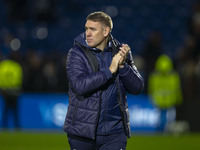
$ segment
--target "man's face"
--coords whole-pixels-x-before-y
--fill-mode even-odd
[[[104,26],[99,22],[96,22],[89,20],[88,19],[85,25],[86,33],[86,39],[88,46],[97,48],[102,49],[105,43],[106,36],[108,35],[105,30],[106,30]]]

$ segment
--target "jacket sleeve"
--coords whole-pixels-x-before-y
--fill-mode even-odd
[[[109,69],[106,69],[105,72],[101,71],[95,72],[91,71],[89,72],[88,64],[88,60],[87,59],[81,51],[77,49],[70,49],[69,53],[68,54],[66,66],[68,81],[69,79],[69,83],[73,91],[74,92],[78,95],[83,96],[95,91],[107,82],[112,76],[111,71],[110,73]]]
[[[127,58],[127,62],[125,64],[124,68],[120,69],[119,70],[120,79],[122,82],[127,91],[132,94],[139,94],[143,89],[144,85],[144,81],[142,77],[138,71],[135,65],[134,66],[134,62],[132,57],[131,50]]]

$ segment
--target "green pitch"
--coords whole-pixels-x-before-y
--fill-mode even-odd
[[[67,137],[65,133],[51,132],[17,132],[11,132],[1,131],[0,129],[0,150],[70,150],[69,146],[67,142]],[[132,136],[128,141],[127,150],[200,150],[200,134],[185,134],[180,136],[166,135],[140,135],[139,134]]]

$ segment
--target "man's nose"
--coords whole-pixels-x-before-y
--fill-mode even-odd
[[[86,36],[91,36],[91,31],[89,30],[86,31]]]

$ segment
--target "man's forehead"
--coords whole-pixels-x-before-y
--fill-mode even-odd
[[[101,25],[101,23],[97,21],[87,20],[86,24],[84,25],[87,27],[97,27]]]

